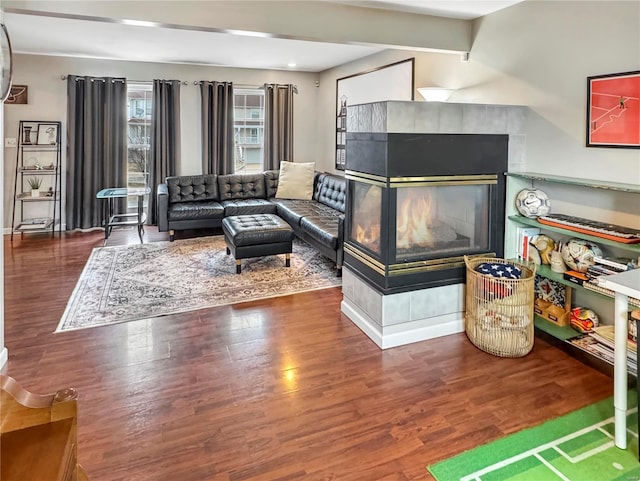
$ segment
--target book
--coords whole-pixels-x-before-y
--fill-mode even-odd
[[[588,334],[596,339],[600,343],[605,345],[614,350],[615,342],[615,333],[614,326],[610,325],[605,325],[603,326],[596,327],[591,331]],[[637,348],[637,343],[629,339],[627,341],[627,355],[635,359]]]
[[[516,230],[516,254],[519,259],[527,261],[529,260],[530,240],[533,237],[540,234],[540,228],[522,227],[518,227]]]
[[[45,217],[43,218],[39,218],[25,219],[17,226],[17,230],[34,230],[47,228],[51,226],[53,222],[52,218]]]
[[[585,274],[574,270],[568,270],[570,271],[566,271],[563,275],[564,279],[577,284],[582,285],[588,278]]]
[[[604,257],[594,256],[593,261],[597,264],[615,269],[618,271],[624,271],[632,269],[637,267],[632,259],[628,258],[612,257]]]
[[[597,277],[603,275],[612,275],[621,272],[615,269],[602,265],[595,264],[588,267],[587,270],[587,277]]]
[[[615,365],[615,357],[614,350],[606,345],[598,342],[593,336],[587,335],[583,335],[569,340],[567,342],[601,359],[612,365]],[[631,374],[637,377],[637,366],[635,356],[632,358],[627,355],[627,371]]]

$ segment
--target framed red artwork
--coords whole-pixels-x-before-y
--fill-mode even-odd
[[[593,76],[587,78],[587,147],[607,147],[640,148],[640,71]]]

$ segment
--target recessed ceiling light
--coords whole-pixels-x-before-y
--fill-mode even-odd
[[[289,62],[288,65],[287,63],[288,67],[294,68],[292,67],[296,67],[296,63],[292,61],[293,62]]]

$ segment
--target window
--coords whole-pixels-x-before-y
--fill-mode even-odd
[[[264,152],[263,146],[264,134],[264,91],[260,89],[236,89],[234,91],[234,145],[235,173],[255,173],[262,172]]]
[[[127,153],[127,187],[132,188],[148,187],[152,106],[152,83],[128,83],[127,90],[127,128],[128,146]],[[134,204],[129,206],[129,210],[135,212],[137,208],[136,197],[130,197],[129,202]]]

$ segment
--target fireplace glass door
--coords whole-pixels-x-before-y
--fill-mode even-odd
[[[373,253],[380,257],[381,253],[381,220],[382,198],[382,188],[378,186],[359,182],[355,182],[353,188],[354,201],[351,206],[352,210],[351,221],[351,236],[353,240]]]
[[[486,184],[467,184],[461,185],[414,186],[396,188],[396,243],[395,259],[396,263],[456,256],[475,251],[489,251],[489,210],[490,186]]]

